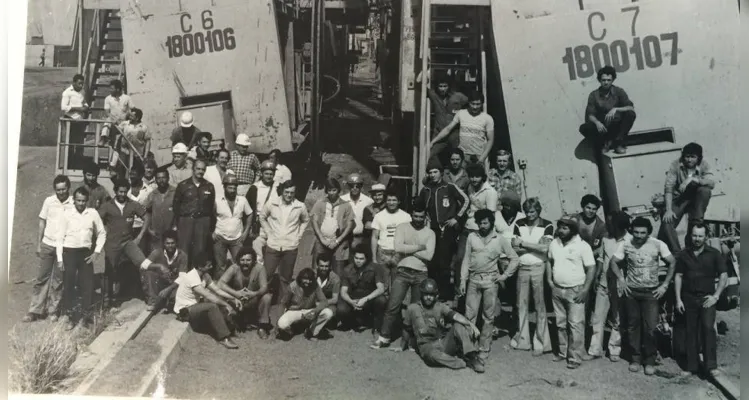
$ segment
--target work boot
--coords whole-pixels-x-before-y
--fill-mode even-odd
[[[28,323],[36,321],[42,318],[41,317],[41,316],[37,314],[29,312],[23,317],[21,321],[25,323]]]
[[[639,363],[631,362],[629,365],[629,371],[634,373],[639,372],[641,367]]]
[[[582,356],[582,360],[585,361],[590,361],[601,358],[601,356],[599,355],[595,355],[585,354]]]
[[[225,338],[219,342],[221,345],[228,349],[238,349],[239,346],[235,343],[228,337],[226,338]]]
[[[655,368],[655,366],[651,365],[646,365],[644,368],[644,373],[649,376],[654,375],[656,371]]]
[[[262,340],[266,340],[269,336],[269,333],[267,329],[263,328],[259,328],[257,331],[257,333],[258,337]]]
[[[477,352],[471,354],[473,355],[468,356],[466,362],[467,366],[473,370],[477,373],[485,373],[485,368],[483,360],[479,356]]]
[[[374,343],[370,345],[370,348],[375,349],[381,349],[389,347],[391,343],[390,340],[386,339],[381,336],[380,335]]]

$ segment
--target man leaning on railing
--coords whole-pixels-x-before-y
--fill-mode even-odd
[[[72,120],[81,120],[86,118],[89,110],[89,106],[86,102],[85,98],[84,83],[84,76],[80,74],[76,74],[73,78],[72,85],[63,91],[61,101],[61,109],[64,118],[68,118]],[[86,122],[78,121],[69,121],[69,136],[63,140],[72,145],[68,149],[68,156],[70,160],[82,161],[84,147],[75,145],[83,145],[86,134]],[[69,167],[75,167],[74,164]]]

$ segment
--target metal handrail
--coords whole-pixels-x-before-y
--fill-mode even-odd
[[[75,119],[71,118],[61,117],[59,120],[64,123],[65,122],[81,122],[101,124],[108,123],[112,123],[111,121],[100,119]],[[128,147],[131,152],[131,155],[134,154],[143,162],[145,162],[145,158],[134,146],[127,138],[125,135],[121,135],[124,142]],[[98,143],[99,139],[99,132],[98,128],[95,132],[95,142]],[[105,147],[96,145],[92,146],[82,145],[80,146],[93,147]],[[68,142],[57,141],[61,144],[68,144]]]
[[[85,66],[83,70],[85,76],[88,81],[90,77],[90,59],[92,50],[94,43],[94,39],[97,35],[98,25],[99,12],[97,10],[94,14],[88,46],[86,53],[86,57],[84,58]],[[82,21],[83,15],[81,15],[81,27],[83,26]]]

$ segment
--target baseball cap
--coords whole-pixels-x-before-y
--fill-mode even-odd
[[[183,143],[178,143],[173,147],[172,152],[172,154],[185,154],[189,151],[187,146]]]
[[[185,127],[183,128],[188,128],[193,126],[194,120],[192,113],[188,111],[181,113],[180,120],[180,126]]]
[[[237,136],[235,142],[237,145],[244,146],[250,146],[251,142],[249,136],[246,134],[242,133]]]
[[[378,183],[371,186],[370,192],[384,191],[386,190],[386,186],[385,185],[381,183]]]

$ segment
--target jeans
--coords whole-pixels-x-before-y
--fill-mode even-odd
[[[452,300],[454,296],[454,288],[451,282],[453,271],[453,258],[457,250],[457,241],[459,233],[456,228],[445,227],[443,232],[439,227],[431,227],[436,236],[436,241],[434,254],[428,268],[428,275],[437,282],[439,290],[439,298],[443,300]]]
[[[61,302],[63,291],[63,272],[57,265],[55,248],[44,243],[41,244],[40,262],[38,271],[32,291],[32,298],[28,312],[33,314],[42,315],[46,314],[51,315],[56,314]]]
[[[219,279],[228,266],[227,263],[227,252],[228,250],[234,263],[238,263],[237,256],[238,252],[243,247],[243,242],[238,238],[234,240],[227,240],[218,235],[213,245],[214,256],[216,264],[215,263],[214,278]]]
[[[287,332],[291,330],[293,325],[305,321],[304,314],[310,311],[315,311],[310,309],[311,310],[287,310],[278,320],[277,325],[279,329]],[[317,336],[327,323],[329,321],[333,318],[334,314],[333,310],[330,308],[326,308],[318,313],[314,320],[314,326],[312,332],[312,336]]]
[[[389,273],[390,277],[390,281],[386,284],[389,289],[391,287],[396,274],[397,269],[397,265],[401,258],[398,253],[393,250],[384,250],[378,246],[377,251],[377,262],[381,265],[386,268]]]
[[[361,310],[356,310],[348,303],[339,297],[337,305],[337,317],[340,322],[345,325],[352,325],[357,317],[367,317],[371,319],[373,329],[378,330],[382,327],[384,316],[388,303],[388,297],[384,295],[381,295],[373,299],[369,300]],[[357,297],[351,296],[353,301],[365,296]]]
[[[155,305],[155,302],[161,290],[162,290],[169,286],[174,280],[174,278],[170,276],[164,276],[160,271],[147,269],[148,270],[141,270],[141,274],[145,295],[146,303],[150,305]]]
[[[210,221],[210,217],[200,217],[196,218],[180,216],[177,221],[177,227],[179,234],[179,246],[188,256],[188,269],[195,266],[196,260],[206,256],[206,254],[209,250],[209,244],[211,240]],[[203,258],[204,262],[211,258]]]
[[[587,121],[579,127],[579,132],[584,136],[597,142],[602,146],[605,141],[622,143],[629,133],[636,119],[636,113],[633,111],[626,111],[624,112],[617,113],[617,118],[610,123],[606,123],[603,119],[599,120],[607,127],[607,132],[603,134],[599,133],[597,127],[593,122]]]
[[[685,308],[685,316],[686,324],[685,329],[686,349],[686,370],[695,373],[699,371],[699,354],[701,349],[704,359],[705,370],[709,371],[717,368],[717,336],[715,327],[716,311],[716,307],[705,308],[702,306],[704,295],[693,294],[686,292],[682,294],[682,298]]]
[[[702,222],[711,197],[711,189],[705,186],[700,186],[695,183],[690,183],[683,194],[673,200],[672,210],[675,215],[674,221],[669,224],[665,222],[661,224],[657,237],[667,244],[672,253],[678,252],[681,248],[676,229],[685,214],[688,214],[688,224],[687,233],[685,237],[685,244],[688,248],[691,243],[691,229],[697,223]]]
[[[479,350],[483,353],[489,353],[491,348],[492,340],[493,325],[497,300],[498,285],[495,281],[499,275],[497,271],[492,273],[476,274],[469,275],[466,292],[465,309],[465,317],[475,325],[477,322],[480,304],[483,322],[481,329],[481,334],[479,340]]]
[[[455,292],[457,295],[460,282],[460,277],[462,264],[467,244],[468,235],[472,232],[465,228],[461,233],[458,238],[458,242],[455,254],[452,261],[452,273]]]
[[[591,324],[592,328],[592,335],[590,344],[588,354],[592,356],[603,356],[604,325],[609,328],[611,333],[608,344],[609,356],[619,356],[621,352],[621,337],[619,329],[619,298],[616,289],[609,291],[608,287],[617,287],[611,285],[605,286],[599,285],[596,292],[595,303]]]
[[[63,248],[63,263],[65,270],[63,273],[63,283],[64,291],[62,299],[62,312],[70,317],[74,317],[75,311],[84,319],[89,319],[94,293],[94,275],[93,264],[85,262],[85,258],[92,254],[91,248]],[[75,307],[79,292],[81,297],[81,308]],[[76,290],[77,285],[78,292]]]
[[[268,279],[272,279],[273,275],[278,273],[280,288],[272,288],[278,292],[279,298],[283,298],[291,283],[296,260],[297,259],[298,249],[276,250],[266,245],[265,251],[264,262]]]
[[[645,365],[655,365],[657,350],[657,346],[655,333],[659,318],[659,308],[658,301],[651,292],[656,288],[638,289],[631,289],[631,294],[624,298],[624,303],[626,310],[626,317],[628,332],[628,341],[632,356],[632,363],[641,363]]]
[[[381,330],[381,337],[388,339],[392,339],[391,335],[394,331],[401,317],[401,306],[409,289],[411,292],[411,304],[420,301],[420,291],[419,286],[421,282],[427,278],[427,272],[419,271],[404,267],[398,267],[395,278],[390,289],[390,294],[386,311]]]
[[[528,350],[532,349],[538,352],[550,352],[552,349],[548,328],[546,306],[544,296],[544,285],[545,263],[541,263],[533,265],[520,267],[517,273],[517,294],[518,330],[511,342],[511,347],[521,350]],[[532,293],[536,314],[536,331],[531,343],[529,331],[529,298]]]
[[[202,302],[193,305],[187,308],[189,315],[189,323],[192,329],[197,332],[206,332],[213,335],[216,340],[222,340],[228,338],[231,333],[228,327],[225,314],[216,303]]]
[[[556,324],[558,332],[559,348],[559,355],[567,358],[568,363],[581,363],[583,355],[585,351],[585,303],[578,303],[573,299],[582,291],[583,285],[567,288],[555,286],[552,289],[552,297],[556,319]]]
[[[454,323],[448,333],[441,339],[437,341],[425,344],[419,345],[419,352],[421,357],[427,364],[455,369],[461,369],[466,367],[466,363],[459,355],[466,356],[477,351],[475,342],[471,337],[471,333],[470,329],[459,323]]]

